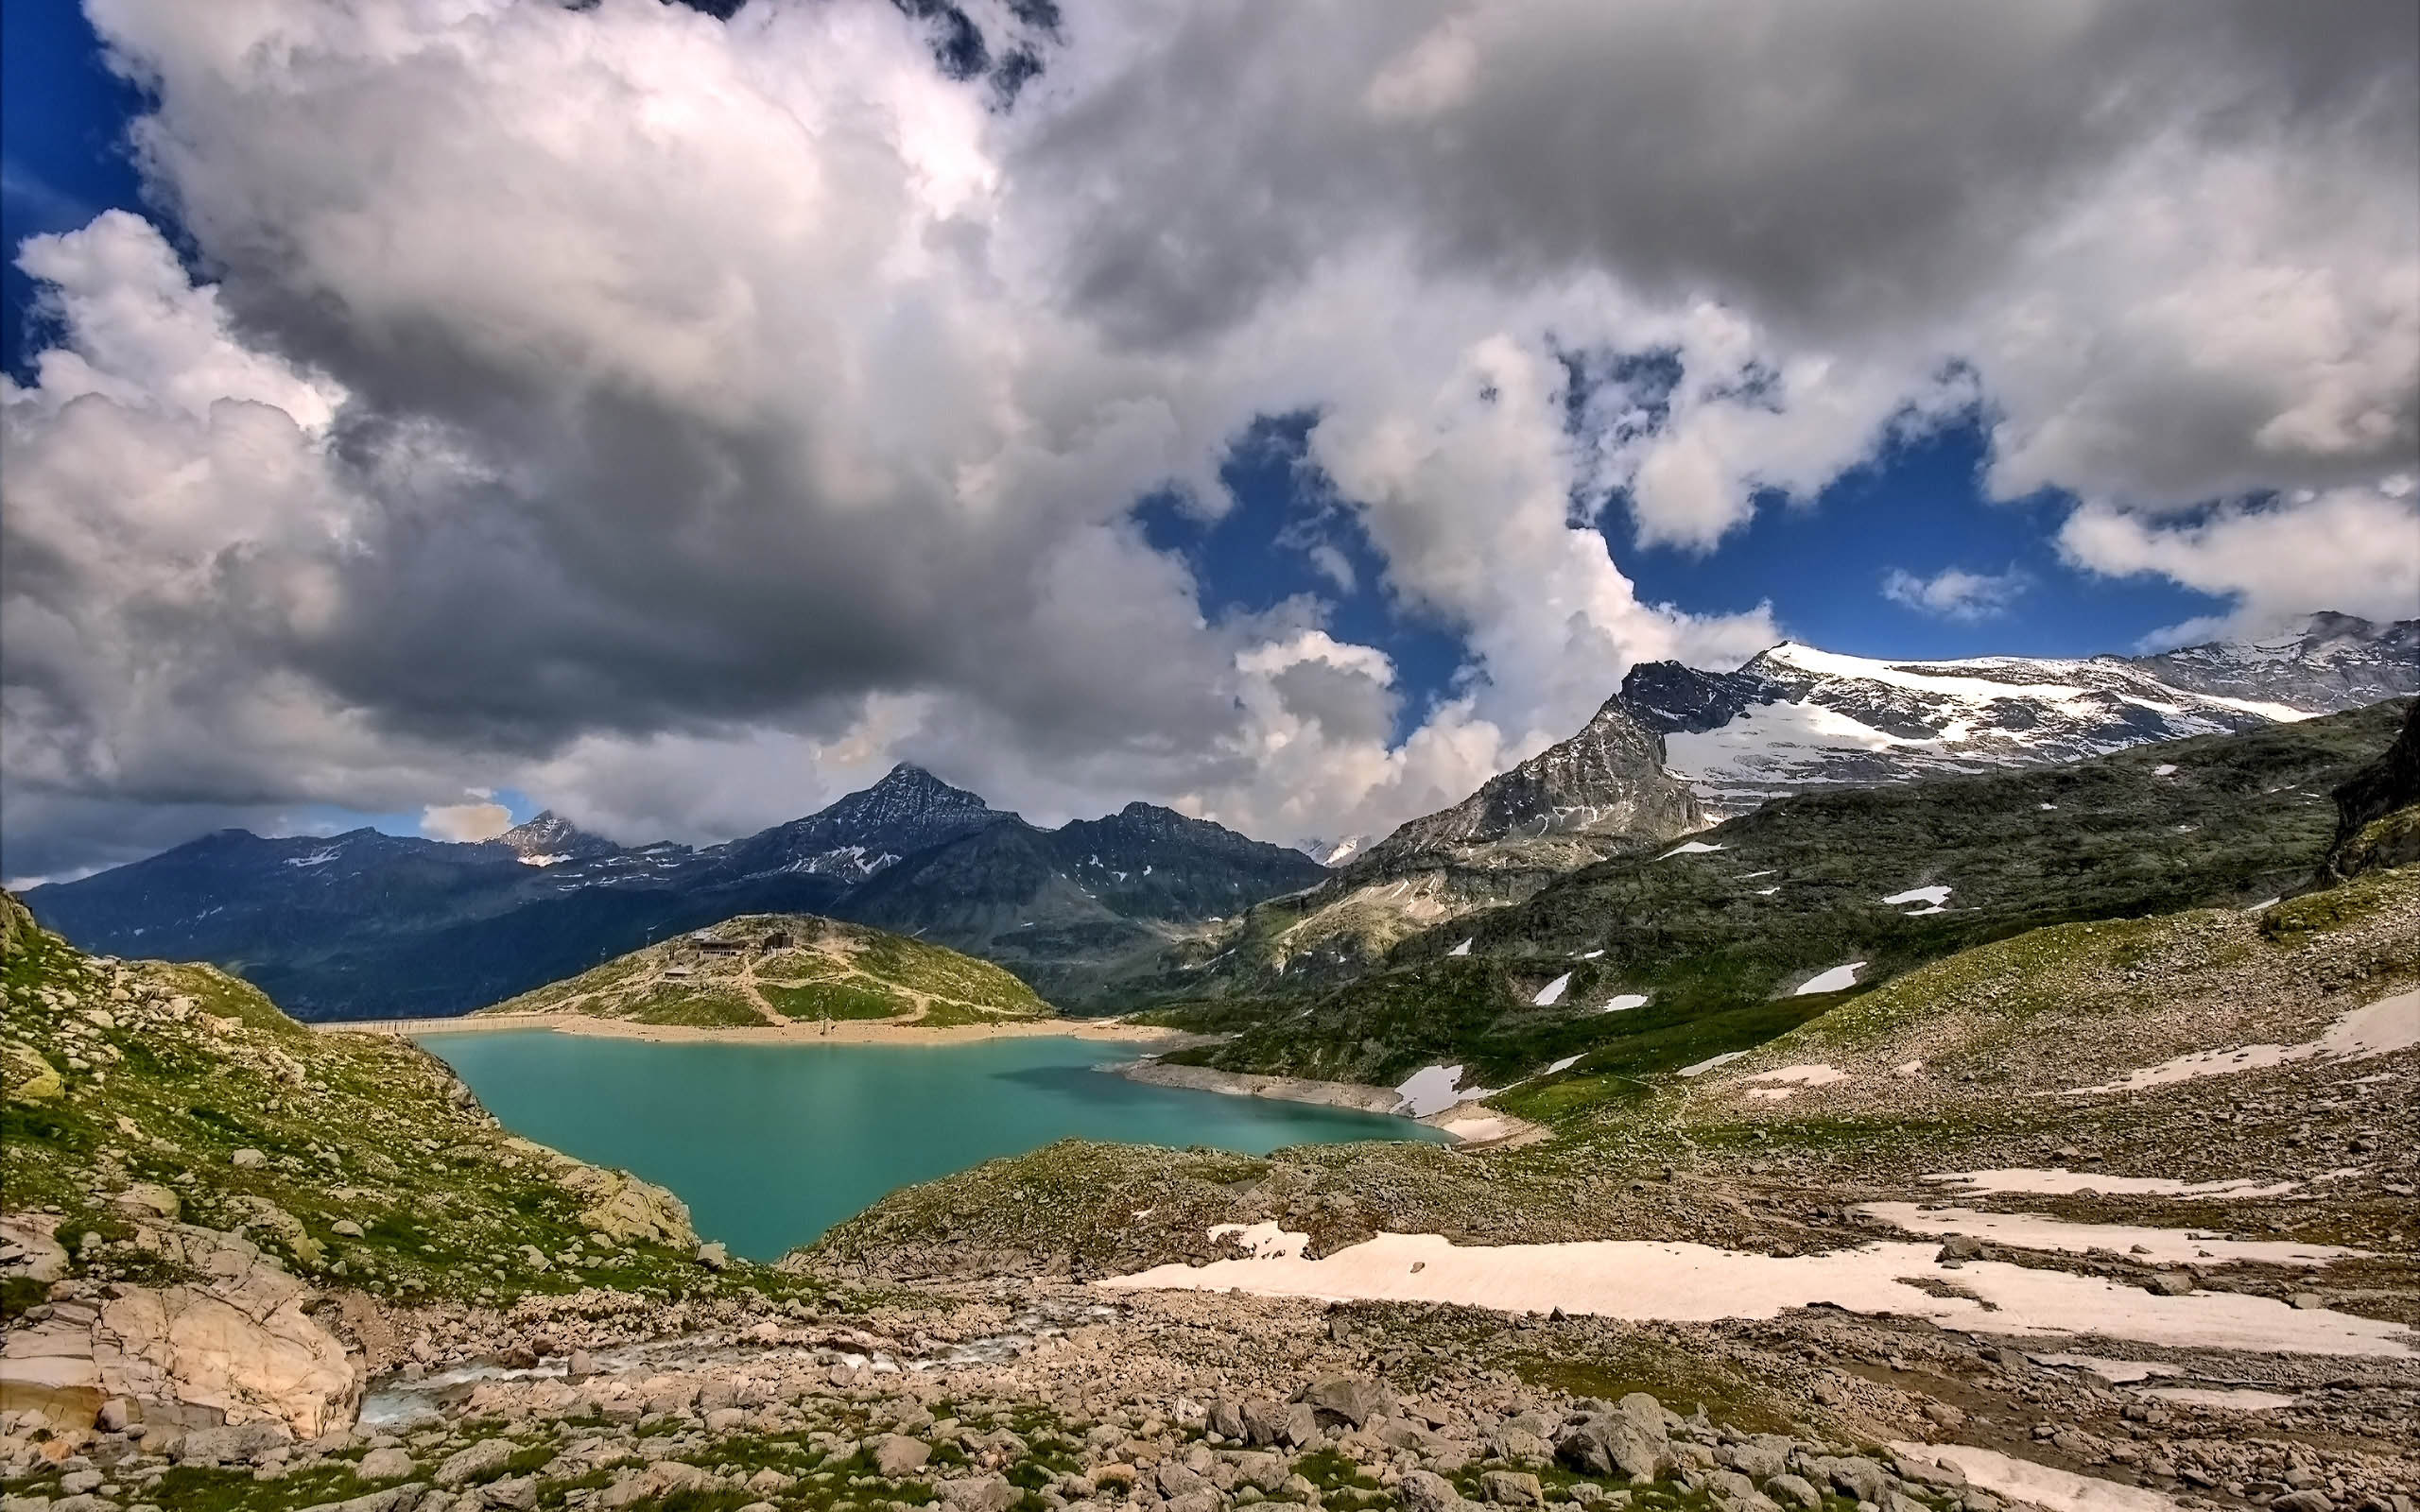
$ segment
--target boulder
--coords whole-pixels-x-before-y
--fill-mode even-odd
[[[1396,1489],[1405,1506],[1411,1512],[1451,1512],[1463,1504],[1463,1500],[1450,1482],[1434,1472],[1415,1469],[1405,1474]]]
[[[1333,1417],[1358,1428],[1374,1419],[1393,1415],[1397,1404],[1394,1395],[1383,1383],[1365,1376],[1340,1374],[1322,1378],[1306,1386],[1296,1399],[1320,1414]]]
[[[58,1219],[46,1215],[9,1213],[0,1215],[0,1277],[21,1278],[47,1284],[65,1276],[69,1258],[66,1251],[53,1237]]]
[[[28,1046],[12,1042],[0,1042],[0,1074],[5,1075],[7,1101],[27,1104],[39,1104],[58,1100],[65,1093],[62,1076],[40,1053]]]
[[[1534,1432],[1518,1426],[1508,1426],[1492,1436],[1489,1447],[1494,1457],[1516,1463],[1548,1463],[1554,1458],[1552,1449],[1541,1435]]]
[[[943,1481],[935,1487],[941,1501],[951,1512],[1005,1512],[1019,1500],[1020,1492],[1005,1476],[994,1475]]]
[[[275,1423],[256,1422],[246,1424],[203,1428],[182,1435],[174,1452],[179,1463],[206,1466],[251,1464],[292,1441]]]
[[[441,1487],[450,1487],[491,1475],[504,1468],[516,1451],[512,1440],[497,1437],[481,1440],[449,1456],[439,1465],[434,1476],[435,1483]]]
[[[1619,1475],[1640,1481],[1655,1479],[1665,1456],[1660,1444],[1642,1433],[1634,1421],[1626,1414],[1599,1414],[1587,1417],[1564,1431],[1557,1442],[1558,1458],[1582,1474],[1600,1476]]]
[[[1781,1506],[1801,1508],[1803,1512],[1816,1512],[1822,1505],[1822,1493],[1809,1482],[1795,1474],[1784,1473],[1771,1478],[1765,1485],[1766,1494]]]
[[[1205,1424],[1208,1431],[1233,1441],[1243,1441],[1246,1436],[1241,1405],[1231,1399],[1215,1399],[1206,1408]]]
[[[174,1221],[181,1215],[182,1199],[173,1190],[162,1184],[150,1182],[136,1182],[125,1190],[116,1199],[119,1205],[160,1219]]]
[[[1236,1455],[1234,1463],[1238,1484],[1250,1486],[1267,1494],[1274,1494],[1284,1486],[1291,1471],[1288,1461],[1280,1454],[1263,1452],[1246,1452]]]
[[[415,1473],[416,1466],[410,1454],[401,1447],[389,1446],[370,1451],[355,1465],[355,1474],[364,1481],[403,1480]]]
[[[1543,1504],[1544,1493],[1539,1478],[1531,1473],[1503,1470],[1488,1470],[1482,1477],[1482,1491],[1488,1502],[1503,1505],[1519,1506],[1538,1506]]]
[[[1726,1445],[1718,1451],[1718,1463],[1745,1475],[1754,1482],[1764,1482],[1787,1471],[1794,1443],[1788,1435],[1759,1434],[1735,1444]]]
[[[1882,1466],[1871,1459],[1861,1456],[1843,1456],[1818,1460],[1814,1468],[1826,1478],[1834,1488],[1842,1494],[1863,1502],[1878,1503],[1890,1477]]]
[[[1616,1403],[1615,1411],[1632,1423],[1651,1443],[1661,1445],[1668,1440],[1666,1410],[1655,1397],[1646,1392],[1634,1392],[1626,1395]]]
[[[1209,1484],[1204,1476],[1178,1461],[1171,1460],[1163,1463],[1157,1469],[1153,1479],[1163,1498],[1172,1501],[1203,1487]]]
[[[324,1503],[306,1508],[303,1512],[406,1512],[421,1503],[425,1486],[414,1484],[376,1491],[337,1502]]]
[[[1737,1509],[1740,1512],[1775,1512],[1776,1504],[1759,1491],[1748,1477],[1735,1470],[1716,1469],[1708,1477],[1708,1487],[1712,1499],[1719,1507]]]
[[[681,1247],[696,1244],[687,1206],[667,1190],[618,1171],[593,1166],[557,1157],[565,1162],[557,1180],[566,1190],[587,1201],[579,1218],[584,1228],[615,1243],[645,1242]]]
[[[878,1472],[888,1479],[898,1479],[921,1469],[931,1459],[931,1446],[920,1439],[903,1435],[891,1434],[875,1440],[871,1448],[871,1456]]]

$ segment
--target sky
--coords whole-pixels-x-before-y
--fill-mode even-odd
[[[2387,620],[2420,612],[2420,24],[2409,4],[1942,7],[1920,0],[402,0],[370,8],[326,0],[10,0],[0,78],[0,877],[77,876],[229,825],[296,833],[354,825],[474,839],[545,806],[618,839],[715,841],[805,813],[909,760],[1045,824],[1158,801],[1278,841],[1385,832],[1575,730],[1641,660],[1728,668],[1785,637],[1870,656],[2086,655],[2267,632],[2325,609]]]

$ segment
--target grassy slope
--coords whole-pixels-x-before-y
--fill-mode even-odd
[[[948,949],[871,928],[806,915],[754,915],[730,919],[706,933],[749,941],[786,932],[795,943],[788,949],[738,955],[705,955],[682,938],[653,945],[481,1011],[495,1013],[572,1011],[650,1023],[724,1026],[759,1025],[766,1021],[738,981],[743,971],[752,971],[757,993],[780,1014],[802,1020],[916,1018],[936,1024],[1048,1015],[1054,1010],[1021,981],[1004,969]],[[663,975],[666,967],[684,968],[694,974],[677,978]]]
[[[2393,702],[2302,724],[2144,747],[2072,765],[1786,799],[1693,838],[1720,851],[1616,859],[1573,873],[1524,903],[1426,933],[1398,950],[1392,968],[1316,997],[1198,1004],[1152,1016],[1193,1028],[1241,1030],[1233,1041],[1181,1057],[1232,1069],[1389,1083],[1426,1063],[1461,1061],[1495,1086],[1577,1053],[1606,1072],[1639,1076],[1759,1042],[1876,984],[1963,949],[2059,921],[2135,917],[2272,897],[2301,885],[2335,825],[2329,791],[2392,742],[2405,706]],[[1818,971],[1858,959],[1869,963],[1859,989],[1798,998],[1788,991]],[[1882,898],[1936,883],[1953,887],[1948,912],[1916,917]],[[1648,1006],[1612,1014],[1595,1012],[1616,993],[1650,993]],[[1558,1005],[1536,1007],[1538,990],[1567,971],[1571,977]],[[1445,954],[1463,937],[1476,939],[1466,958]]]
[[[75,1274],[160,1280],[158,1260],[124,1243],[133,1231],[117,1198],[133,1183],[158,1183],[180,1196],[183,1221],[227,1230],[240,1228],[300,1276],[398,1297],[567,1291],[587,1283],[687,1291],[724,1283],[697,1268],[688,1243],[604,1246],[585,1238],[584,1199],[558,1182],[563,1158],[510,1137],[437,1059],[397,1038],[316,1032],[288,1019],[251,985],[206,966],[96,961],[34,926],[12,898],[1,898],[8,1098],[0,1128],[0,1173],[10,1211],[60,1210],[60,1236],[73,1253],[87,1231],[102,1242],[80,1254]],[[43,1087],[33,1056],[60,1078],[55,1091]],[[237,1149],[260,1151],[258,1167],[233,1164]],[[364,1230],[356,1237],[336,1231],[347,1220]]]
[[[2073,1099],[2055,1094],[2079,1084],[2218,1044],[2306,1040],[2338,1014],[2420,984],[2420,866],[2377,873],[2254,914],[2231,908],[2046,927],[1930,963],[1783,1035],[1713,1077],[1632,1079],[1591,1061],[1513,1090],[1495,1101],[1556,1129],[1555,1140],[1475,1160],[1436,1146],[1378,1143],[1295,1147],[1260,1158],[1068,1141],[897,1193],[820,1239],[813,1252],[843,1261],[921,1256],[940,1269],[959,1252],[1064,1256],[1081,1272],[1114,1272],[1177,1254],[1210,1259],[1209,1225],[1270,1217],[1312,1235],[1316,1254],[1383,1230],[1442,1233],[1463,1243],[1692,1235],[1709,1243],[1738,1244],[1754,1218],[1724,1182],[1755,1185],[1778,1164],[1806,1221],[1868,1179],[1901,1190],[1924,1172],[2007,1163],[2051,1164],[2070,1143],[2111,1153],[2118,1170],[2199,1179],[2241,1176],[2282,1160],[2299,1170],[2359,1162],[2385,1181],[2409,1181],[2419,1171],[2408,1142],[2360,1155],[2337,1153],[2352,1125],[2392,1125],[2394,1110],[2341,1092],[2282,1095],[2257,1073],[2133,1094]],[[2408,1205],[2383,1187],[2327,1214],[2322,1205],[2284,1203],[2257,1220],[2274,1233],[2318,1224],[2328,1242],[2376,1243],[2405,1221]],[[1757,1070],[1815,1061],[1840,1066],[1852,1079],[1774,1104],[1749,1100],[1737,1083]],[[2306,1063],[2268,1075],[2346,1084],[2378,1063]],[[2248,1220],[2155,1197],[2160,1220],[2241,1228]],[[1900,1076],[1895,1068],[1920,1058],[1925,1075]]]

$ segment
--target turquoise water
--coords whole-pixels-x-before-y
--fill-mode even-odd
[[[945,1046],[658,1043],[531,1030],[431,1034],[419,1042],[452,1065],[499,1120],[515,1132],[596,1163],[618,1166],[669,1188],[690,1205],[698,1231],[746,1258],[769,1261],[899,1188],[1071,1136],[1179,1146],[1199,1144],[1255,1154],[1294,1143],[1442,1137],[1409,1121],[1338,1109],[1137,1084],[1090,1068],[1133,1056],[1131,1046],[1060,1038],[1017,1038]]]

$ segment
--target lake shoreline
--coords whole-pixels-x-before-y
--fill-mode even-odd
[[[417,1038],[423,1035],[494,1032],[535,1029],[572,1035],[667,1043],[952,1045],[1029,1038],[1056,1038],[1151,1046],[1163,1053],[1216,1039],[1181,1030],[1129,1023],[1117,1019],[1085,1020],[1051,1019],[1013,1020],[994,1023],[932,1026],[879,1021],[841,1021],[787,1024],[713,1026],[648,1024],[575,1013],[516,1013],[432,1020],[362,1021],[317,1023],[311,1027],[327,1032],[365,1032]]]
[[[1212,1068],[1167,1064],[1150,1057],[1109,1069],[1130,1080],[1153,1085],[1335,1108],[1399,1118],[1402,1094],[1392,1088],[1269,1074],[1228,1072]],[[1447,1134],[1459,1148],[1518,1147],[1552,1137],[1547,1128],[1474,1101],[1460,1104],[1428,1116],[1408,1120]]]

